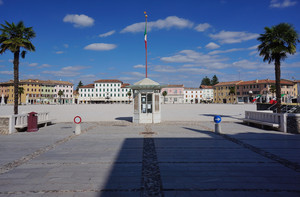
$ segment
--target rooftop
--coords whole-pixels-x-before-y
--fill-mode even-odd
[[[93,82],[95,83],[124,83],[122,81],[115,79],[100,79],[102,80],[97,80]]]

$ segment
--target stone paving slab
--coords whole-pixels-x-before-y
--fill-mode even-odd
[[[137,125],[124,121],[116,122],[98,122],[82,124],[83,133],[77,136],[73,134],[74,124],[62,123],[43,128],[35,133],[18,133],[7,136],[1,136],[0,141],[1,146],[0,153],[0,168],[5,170],[0,171],[0,196],[162,196],[283,196],[300,196],[299,147],[300,135],[286,134],[270,130],[263,130],[232,122],[222,123],[222,134],[213,133],[214,124],[210,122],[169,122],[153,125]]]

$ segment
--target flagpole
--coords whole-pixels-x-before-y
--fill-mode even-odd
[[[147,77],[147,30],[146,32],[147,28],[147,16],[146,11],[144,12],[145,16],[145,48],[146,62],[146,66],[145,64],[146,68],[146,79]]]

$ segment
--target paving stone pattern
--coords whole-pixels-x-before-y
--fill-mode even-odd
[[[152,125],[137,125],[124,121],[117,121],[113,122],[98,122],[82,124],[83,134],[74,136],[75,124],[62,123],[43,128],[34,133],[17,133],[0,137],[0,196],[121,196],[246,196],[300,196],[300,174],[299,169],[300,135],[279,133],[271,130],[263,130],[232,122],[222,124],[222,134],[213,133],[214,124],[210,122],[169,122]]]

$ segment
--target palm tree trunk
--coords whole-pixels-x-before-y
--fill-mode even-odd
[[[14,68],[14,114],[18,114],[18,95],[19,79],[19,56],[20,52],[19,50],[15,52],[14,53],[14,62],[13,60]]]
[[[277,59],[275,61],[275,77],[276,93],[276,99],[277,103],[276,107],[277,109],[277,113],[281,113],[281,86],[280,82],[281,74],[280,65],[280,61],[281,60]]]

